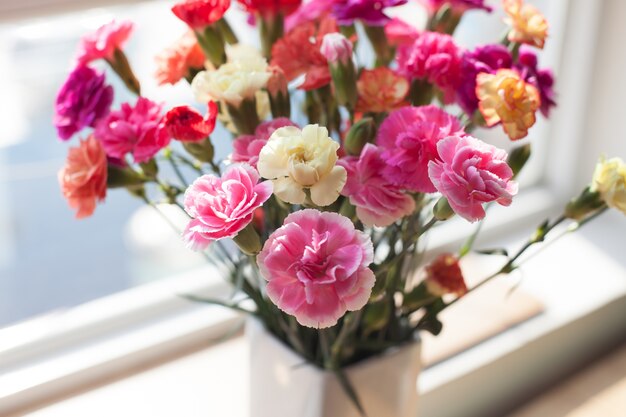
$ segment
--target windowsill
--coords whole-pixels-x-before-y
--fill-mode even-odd
[[[610,236],[623,236],[619,229],[626,229],[626,223],[616,212],[599,219],[593,228],[563,239],[524,266],[520,289],[540,299],[547,306],[544,313],[496,336],[445,361],[423,371],[420,380],[422,414],[430,417],[477,416],[508,411],[519,402],[623,340],[623,332],[614,330],[626,327],[626,259],[619,259],[619,250],[612,251],[604,231],[611,230]],[[150,415],[154,417],[176,415],[191,417],[211,414],[247,417],[247,372],[248,350],[244,338],[239,337],[215,346],[45,407],[30,415],[39,417],[77,415],[86,415],[95,409],[106,415]],[[457,405],[448,399],[469,392]],[[200,317],[214,316],[203,310],[190,324]],[[195,340],[207,342],[210,338],[206,333]],[[177,326],[168,330],[185,332],[184,328]],[[119,362],[119,371],[124,369],[123,362]],[[507,277],[514,285],[516,277]],[[63,363],[57,363],[56,367],[63,368]],[[134,334],[141,339],[146,335]]]

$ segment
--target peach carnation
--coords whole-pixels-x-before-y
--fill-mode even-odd
[[[90,136],[85,140],[80,140],[79,146],[70,148],[65,166],[59,171],[58,178],[63,195],[68,201],[70,207],[77,210],[76,218],[84,218],[89,216],[94,212],[97,202],[105,199],[107,182],[107,159],[102,145],[94,136]]]
[[[512,27],[508,35],[508,40],[512,42],[517,42],[532,45],[542,49],[548,34],[548,25],[547,21],[540,11],[530,4],[524,4],[523,0],[503,0],[503,5],[506,15],[505,22]]]
[[[356,111],[361,112],[388,112],[396,109],[406,104],[404,100],[409,90],[409,83],[405,78],[398,75],[392,70],[386,67],[379,67],[372,70],[364,69],[361,73],[357,82],[358,98],[356,107]]]
[[[197,41],[195,35],[191,32],[187,32],[172,45],[164,50],[155,57],[157,68],[155,75],[157,81],[159,85],[170,84],[175,84],[183,78],[190,78],[197,72],[204,69],[205,56]]]
[[[501,122],[504,130],[511,140],[521,139],[528,134],[528,130],[536,121],[535,113],[540,106],[540,96],[536,87],[524,81],[516,71],[505,69],[499,69],[495,74],[481,73],[477,75],[476,95],[479,100],[478,106],[488,126],[493,126]]]

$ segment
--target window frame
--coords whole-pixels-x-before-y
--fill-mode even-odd
[[[243,320],[241,315],[218,307],[198,305],[181,298],[180,294],[192,293],[197,295],[226,296],[230,291],[228,284],[219,277],[220,272],[216,267],[209,266],[159,282],[148,284],[90,302],[53,317],[47,317],[0,330],[0,386],[11,387],[0,392],[0,413],[26,409],[34,404],[50,402],[87,385],[92,385],[108,379],[126,369],[149,360],[163,361],[194,346],[199,346],[230,331]],[[572,2],[568,0],[549,1],[556,11],[556,20],[551,21],[551,54],[544,54],[542,65],[551,66],[557,75],[559,91],[568,91],[569,100],[560,102],[549,123],[542,122],[536,135],[550,139],[540,180],[533,186],[521,192],[513,206],[507,209],[495,208],[482,232],[488,237],[502,235],[514,228],[534,226],[538,219],[557,210],[576,191],[575,172],[583,137],[587,99],[594,62],[584,57],[592,55],[599,27],[602,2]],[[129,3],[121,0],[24,0],[16,7],[9,1],[0,0],[0,20],[4,21],[91,7]],[[453,227],[431,240],[429,246],[441,248],[460,242],[467,229]],[[54,363],[66,363],[77,357],[82,357],[81,366],[66,370]],[[32,331],[43,328],[47,331],[34,335]],[[145,338],[132,337],[141,333]]]

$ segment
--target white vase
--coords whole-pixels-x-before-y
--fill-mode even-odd
[[[250,417],[360,417],[359,413],[333,373],[311,365],[264,329],[262,324],[256,320],[250,319],[246,327],[246,333],[250,346],[251,357],[250,366]],[[420,340],[398,347],[383,354],[357,363],[346,368],[346,373],[360,400],[368,417],[417,417],[417,380],[421,365],[420,357],[421,345]]]

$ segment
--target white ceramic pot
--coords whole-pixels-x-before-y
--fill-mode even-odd
[[[247,324],[246,333],[251,348],[250,375],[250,417],[360,417],[359,412],[345,392],[334,374],[311,365],[268,332],[259,321],[250,319]],[[393,349],[377,357],[370,358],[346,368],[346,373],[357,393],[368,417],[417,417],[417,380],[421,365],[420,357],[421,343],[417,340],[398,348]]]

